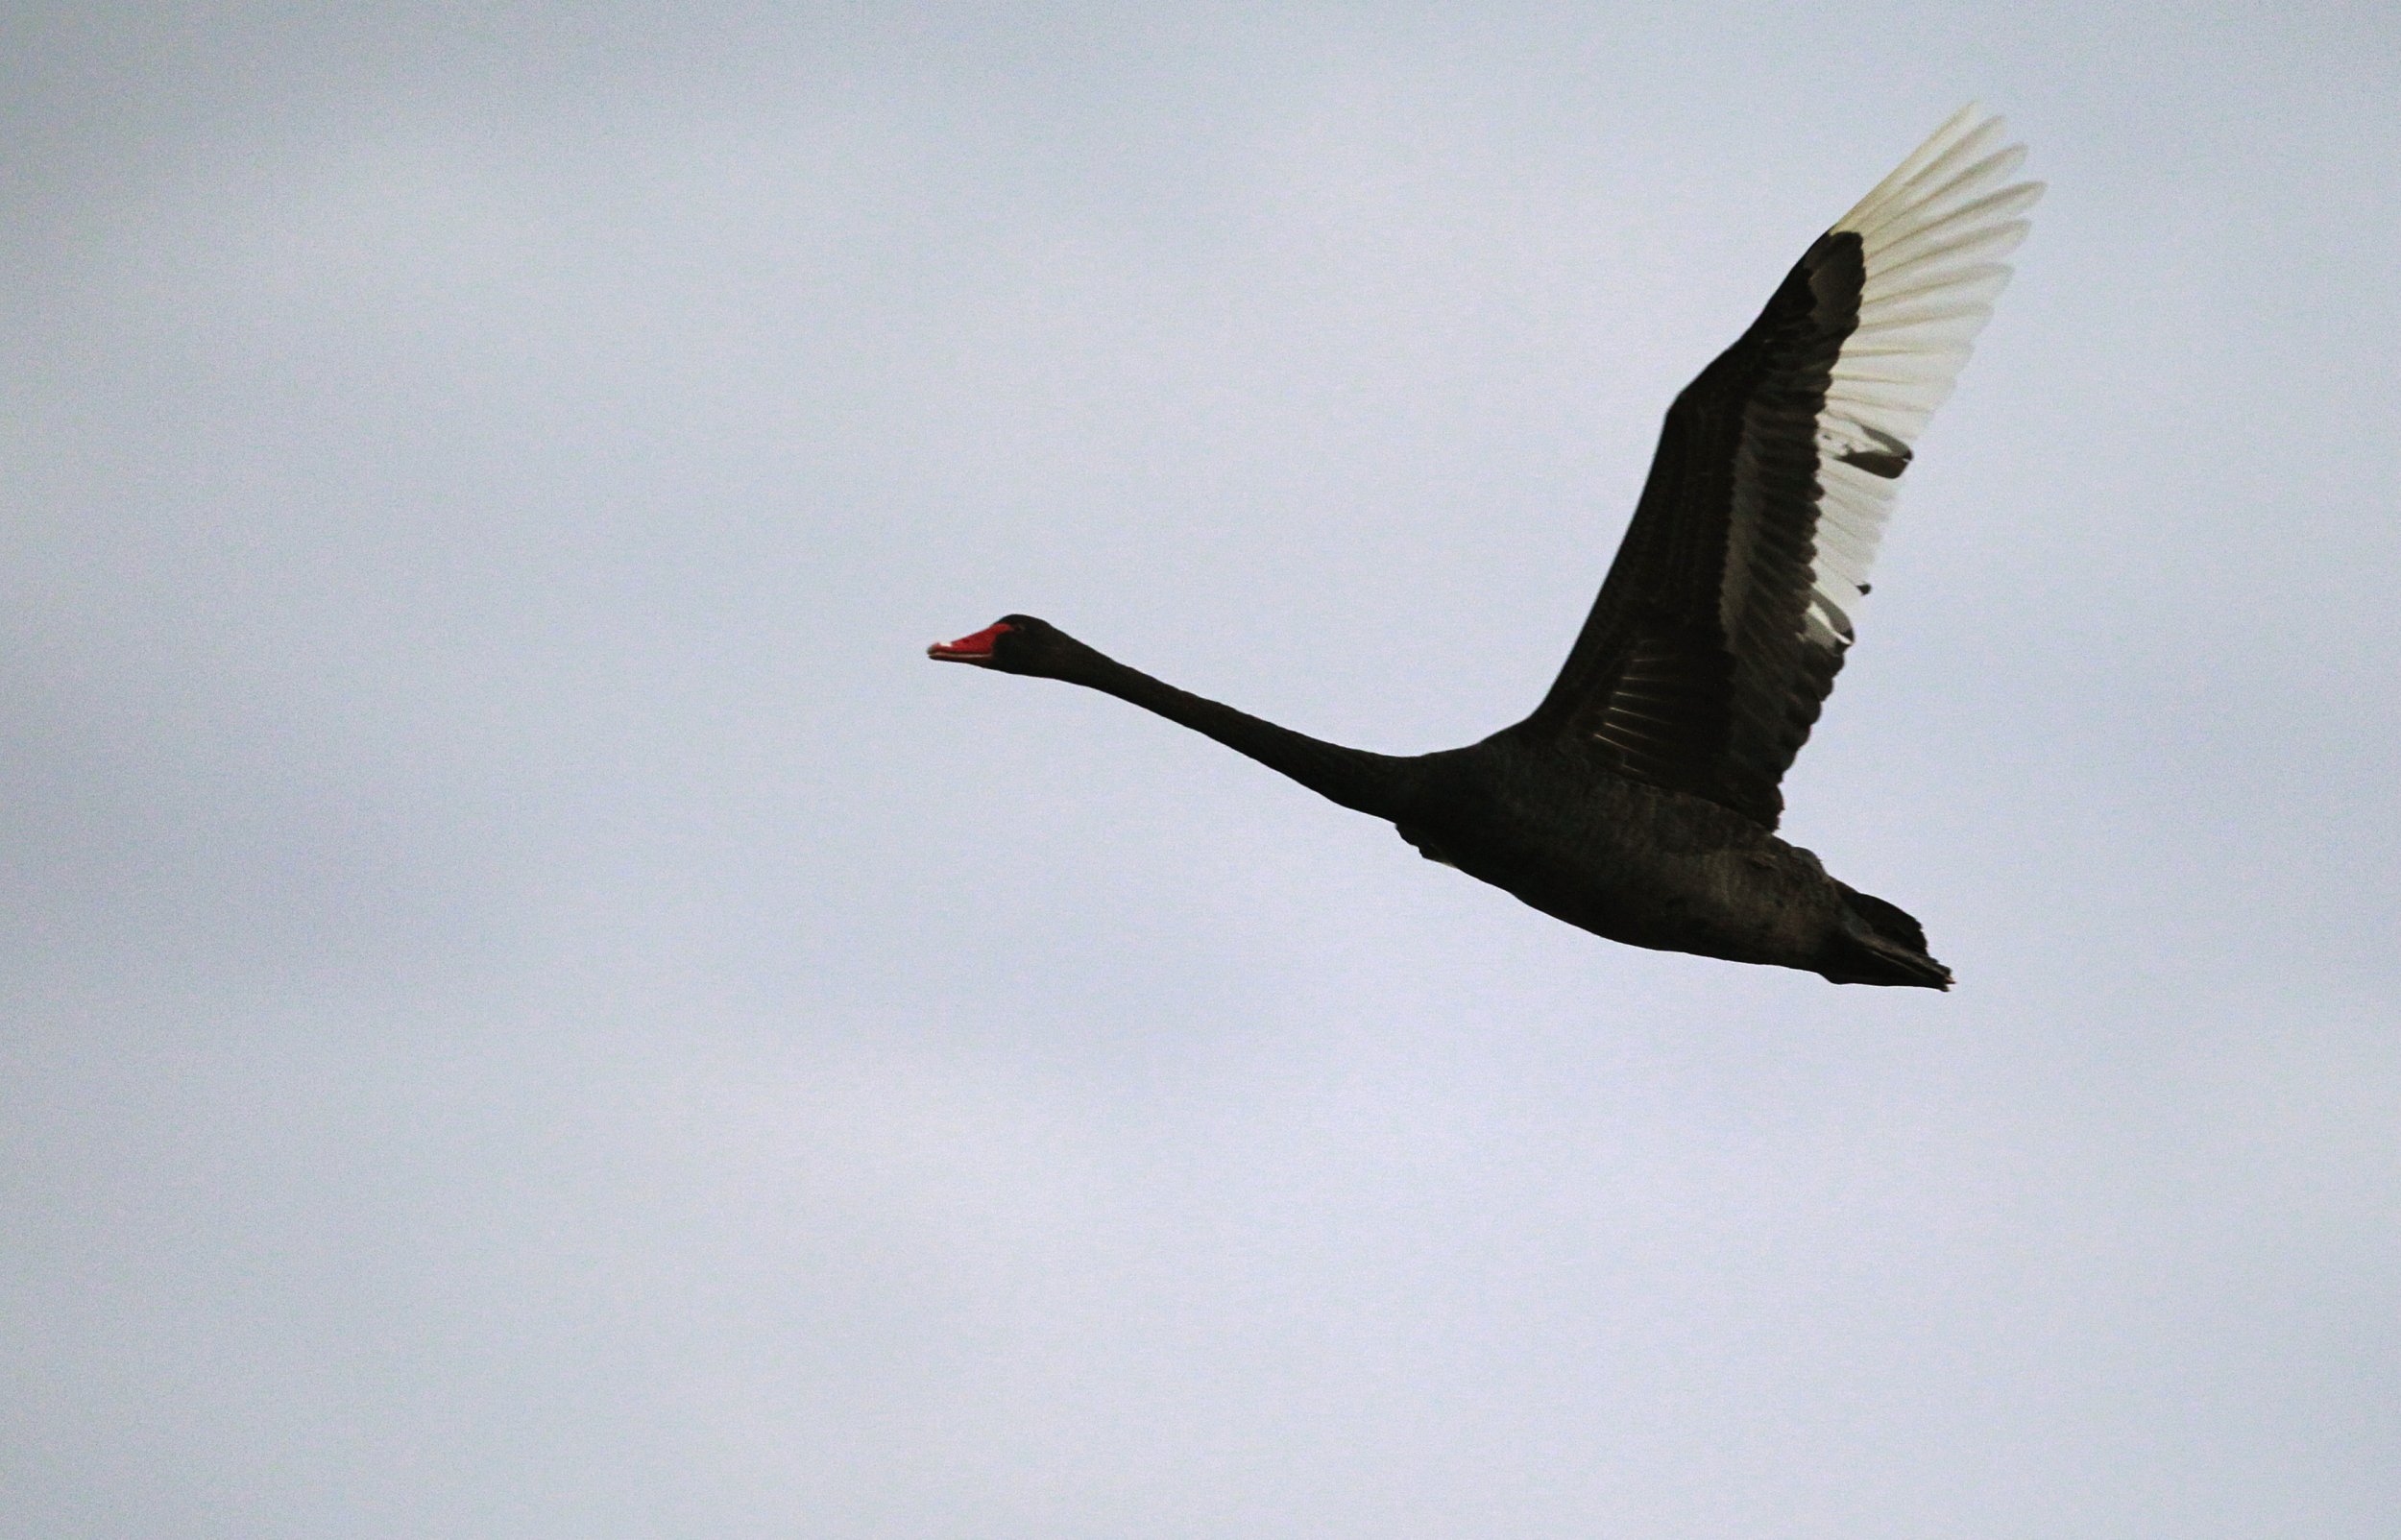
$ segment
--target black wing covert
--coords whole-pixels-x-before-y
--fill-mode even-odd
[[[1946,124],[1802,256],[1753,325],[1682,392],[1668,413],[1652,469],[1616,559],[1558,680],[1521,731],[1575,740],[1616,773],[1715,801],[1773,829],[1783,809],[1780,782],[1817,718],[1854,636],[1852,622],[1898,478],[1927,420],[1948,393],[2010,271],[1998,260],[2022,239],[2041,184],[2006,182],[2025,156],[2023,147],[1996,148],[2003,124],[1971,105]]]

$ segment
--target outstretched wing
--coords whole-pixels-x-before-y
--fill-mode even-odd
[[[1970,105],[1942,127],[1802,256],[1750,329],[1687,386],[1669,410],[1652,469],[1618,555],[1559,679],[1520,731],[1562,735],[1587,745],[1618,773],[1714,800],[1773,828],[1782,814],[1781,780],[1814,724],[1854,637],[1852,617],[1913,442],[1952,386],[2010,272],[2001,260],[2023,237],[2042,184],[2008,180],[2025,157],[2023,146],[2000,147],[2003,122]]]

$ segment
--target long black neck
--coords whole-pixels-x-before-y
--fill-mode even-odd
[[[1054,676],[1115,696],[1203,734],[1292,779],[1342,806],[1383,819],[1400,818],[1418,776],[1416,759],[1373,753],[1320,740],[1176,687],[1078,643],[1079,658]]]

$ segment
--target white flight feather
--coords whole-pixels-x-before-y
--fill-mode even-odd
[[[1952,388],[2011,272],[2002,260],[2027,233],[2024,215],[2044,190],[2041,182],[2007,182],[2026,156],[2020,144],[1998,148],[2005,123],[1970,103],[1930,135],[1831,229],[1859,235],[1865,270],[1856,328],[1841,348],[1817,422],[1819,512],[1810,605],[1804,633],[1822,646],[1848,645],[1850,614],[1860,599],[1897,483],[1837,458],[1847,452],[1888,453],[1893,444],[1910,446]]]

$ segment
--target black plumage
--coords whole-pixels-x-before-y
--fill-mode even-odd
[[[2022,237],[2038,184],[2007,182],[2024,151],[1998,147],[2001,123],[1971,107],[1954,117],[1802,255],[1751,326],[1683,391],[1668,411],[1654,463],[1617,556],[1555,683],[1527,718],[1466,748],[1401,758],[1331,745],[1162,684],[1027,615],[1011,615],[974,637],[930,649],[934,658],[1065,680],[1111,693],[1225,743],[1346,806],[1390,820],[1417,849],[1589,931],[1637,945],[1815,971],[1835,981],[1949,987],[1913,917],[1831,878],[1814,855],[1778,838],[1783,775],[1812,730],[1855,636],[1852,617],[1885,511],[1920,427],[1947,392],[2008,272],[1997,260]]]

